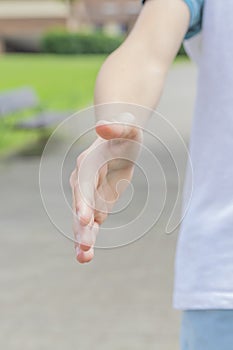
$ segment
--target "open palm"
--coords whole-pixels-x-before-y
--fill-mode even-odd
[[[79,262],[89,262],[94,257],[94,246],[99,227],[107,217],[112,208],[131,180],[133,175],[134,163],[140,152],[142,140],[142,133],[141,129],[135,126],[131,115],[125,114],[119,123],[100,121],[96,126],[96,130],[98,137],[94,143],[77,158],[77,164],[75,170],[72,172],[70,180],[73,196],[74,219],[73,228],[76,241],[76,254]]]

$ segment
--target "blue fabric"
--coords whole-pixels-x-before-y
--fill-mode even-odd
[[[202,17],[204,2],[204,0],[184,0],[187,5],[188,5],[190,12],[190,24],[189,29],[185,37],[185,39],[188,39],[200,32],[202,25]]]
[[[184,0],[188,7],[189,7],[190,13],[190,25],[188,31],[185,36],[185,39],[188,39],[200,32],[202,25],[202,17],[204,2],[204,0]],[[143,5],[146,1],[147,0],[142,0]]]
[[[181,350],[233,350],[233,310],[191,310],[189,311],[184,311],[183,314],[181,330]]]

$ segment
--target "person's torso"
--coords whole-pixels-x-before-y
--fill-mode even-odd
[[[175,292],[175,306],[179,308],[220,308],[224,306],[233,308],[233,158],[233,44],[233,0],[206,0],[204,10],[201,53],[198,59],[199,71],[197,97],[190,148],[193,170],[193,193],[190,208],[182,223],[177,254]],[[212,300],[211,295],[217,296]]]

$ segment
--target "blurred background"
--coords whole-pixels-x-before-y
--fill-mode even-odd
[[[141,0],[72,0],[0,0],[0,220],[1,224],[0,239],[0,311],[0,347],[6,350],[81,349],[135,350],[144,349],[177,350],[179,339],[179,313],[172,310],[173,270],[177,232],[170,236],[164,235],[164,224],[166,220],[166,212],[161,222],[142,239],[129,246],[113,250],[97,250],[94,262],[85,266],[78,265],[74,260],[73,244],[57,233],[44,211],[39,192],[38,177],[40,159],[45,143],[58,124],[73,112],[93,104],[93,92],[96,75],[106,56],[119,46],[133,25],[141,9]],[[195,91],[196,70],[181,48],[168,77],[165,90],[158,110],[169,119],[188,144]],[[56,156],[67,144],[67,139],[58,138],[51,156],[51,163],[56,160]],[[170,170],[168,190],[175,193],[177,185]],[[83,143],[73,154],[73,165],[76,157],[88,144]],[[48,173],[48,182],[51,186],[51,197],[54,190]],[[180,151],[174,141],[174,148],[178,155]],[[143,189],[135,179],[139,191]],[[54,192],[54,205],[58,205]]]

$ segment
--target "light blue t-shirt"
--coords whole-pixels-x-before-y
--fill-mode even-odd
[[[193,188],[192,197],[189,208],[185,216],[181,226],[176,254],[174,304],[175,308],[184,310],[197,309],[233,309],[233,163],[232,159],[233,149],[233,48],[232,40],[233,32],[233,1],[205,0],[184,0],[189,7],[190,11],[190,26],[186,35],[189,53],[198,65],[197,95],[190,144],[190,153],[192,168],[188,168],[184,196],[184,204],[189,202],[190,188]],[[201,30],[200,35],[195,35]]]
[[[190,56],[195,57],[198,67],[197,95],[190,144],[190,154],[193,172],[192,180],[188,170],[183,202],[187,203],[191,180],[193,185],[192,197],[189,208],[182,223],[178,243],[176,256],[174,306],[179,309],[233,309],[233,163],[232,159],[233,149],[233,49],[232,41],[233,31],[233,1],[205,0],[201,34],[188,40]]]

